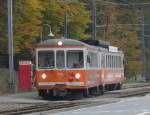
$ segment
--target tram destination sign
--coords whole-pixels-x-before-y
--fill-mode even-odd
[[[118,52],[118,47],[110,46],[108,47],[110,52]]]

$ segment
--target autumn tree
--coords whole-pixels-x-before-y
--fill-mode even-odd
[[[89,37],[88,36],[88,34],[84,31],[88,28],[87,24],[90,22],[89,13],[86,9],[86,7],[84,3],[78,1],[74,2],[68,0],[64,1],[58,0],[23,0],[17,1],[19,0],[13,0],[13,30],[14,34],[13,38],[14,42],[14,53],[15,59],[16,64],[18,64],[18,60],[21,59],[32,59],[33,44],[39,42],[40,37],[38,36],[41,32],[41,28],[43,28],[43,39],[48,39],[47,35],[48,29],[49,28],[43,27],[43,24],[47,24],[51,25],[52,31],[55,35],[54,39],[55,38],[59,38],[63,36],[64,16],[64,11],[68,11],[68,37],[73,38],[81,39]],[[1,34],[0,45],[1,52],[8,53],[7,50],[8,43],[7,34],[7,1],[3,0],[1,0],[0,3],[0,11],[3,11],[1,12],[0,13],[1,17],[0,18],[0,26],[1,26],[0,30]],[[66,9],[65,10],[64,4],[66,4],[68,8]]]
[[[64,13],[67,12],[67,20],[68,34],[68,38],[84,39],[88,38],[88,33],[85,32],[88,26],[87,25],[90,21],[90,15],[89,11],[86,10],[86,4],[83,3],[78,1],[79,0],[74,1],[68,0],[55,0],[57,1],[51,0],[42,0],[41,3],[44,6],[45,10],[41,13],[43,14],[43,18],[42,22],[43,24],[47,23],[51,25],[53,31],[56,36],[54,37],[62,37],[64,33]]]
[[[6,53],[6,47],[4,50],[4,44],[6,44],[4,40],[5,37],[6,39],[7,35],[7,8],[6,1],[5,0],[1,0],[0,3],[0,53]]]
[[[6,5],[7,1],[5,0],[0,0],[0,55],[1,59],[0,60],[2,61],[0,61],[3,67],[4,65],[7,66],[8,65],[7,56],[8,52],[7,48],[8,50],[7,45],[7,3]]]
[[[99,30],[97,34],[99,39],[105,40],[111,42],[111,44],[116,46],[120,48],[124,52],[125,56],[125,62],[126,75],[127,77],[131,77],[141,73],[141,69],[140,52],[141,52],[140,45],[140,37],[139,39],[140,26],[135,26],[138,24],[140,24],[140,15],[137,8],[133,6],[123,6],[118,4],[121,3],[125,3],[123,2],[113,1],[114,4],[108,3],[104,1],[100,0],[102,1],[97,1],[97,25],[99,25],[97,29],[98,30]]]

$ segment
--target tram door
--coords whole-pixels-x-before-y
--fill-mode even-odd
[[[65,62],[65,51],[63,50],[57,50],[56,53],[56,67],[58,71],[57,74],[57,81],[62,82],[66,82],[66,75]]]

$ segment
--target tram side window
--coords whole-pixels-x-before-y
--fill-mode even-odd
[[[123,68],[123,62],[124,64],[123,60],[123,57],[121,57],[121,68]]]
[[[109,66],[109,64],[108,61],[109,63],[108,59],[108,55],[106,55],[106,68],[110,67]]]
[[[111,55],[106,55],[106,59],[105,66],[107,68],[111,68],[112,64],[112,60],[111,57],[112,59]]]
[[[121,57],[120,56],[116,56],[116,68],[121,68],[122,66],[121,61]]]
[[[119,55],[119,68],[121,68],[121,57]]]
[[[105,57],[106,56],[102,55],[101,62],[101,67],[104,68],[105,68],[105,64],[106,66],[105,61]]]
[[[116,67],[114,68],[118,68],[118,56],[116,56]]]
[[[94,67],[98,67],[98,55],[96,53],[90,52],[89,51],[87,58],[88,67],[93,68]],[[90,60],[90,61],[89,62],[89,60]]]
[[[116,61],[115,58],[117,56],[113,56],[113,68],[117,68],[115,66]]]
[[[113,55],[107,55],[105,56],[105,62],[104,61],[101,62],[106,64],[103,64],[103,67],[105,67],[105,68],[121,68],[122,67],[122,59],[121,59],[121,56],[113,56]],[[104,58],[104,57],[103,57]],[[103,60],[104,60],[104,59]]]
[[[115,56],[115,68],[117,68],[117,56]]]
[[[54,61],[54,51],[39,51],[38,54],[38,68],[42,69],[46,68],[50,68],[50,69],[54,68],[54,64],[55,66]]]
[[[114,68],[114,56],[112,56],[112,68]]]
[[[67,51],[67,67],[70,68],[83,68],[84,66],[83,53],[83,51],[77,50],[69,50],[71,51]]]
[[[105,55],[104,57],[103,55],[104,60],[104,62],[103,60],[104,66],[102,67],[109,68],[109,55]]]
[[[65,66],[65,62],[64,51],[57,51],[56,56],[56,67],[59,68],[64,68]]]
[[[111,66],[111,56],[109,54],[109,69]]]
[[[94,67],[98,67],[98,55],[95,53],[93,53],[93,57],[95,61],[94,61],[93,65]]]
[[[115,67],[114,66],[113,61],[114,56],[111,55],[111,68]]]
[[[98,56],[98,62],[99,64],[98,65],[100,69],[102,66],[102,62],[101,64],[102,57],[100,53]]]
[[[115,68],[115,56],[113,56],[113,68]]]
[[[112,56],[108,55],[108,68],[112,67],[111,66],[111,57]]]
[[[116,62],[117,60],[116,67],[117,69],[119,65],[118,60],[118,56],[116,56]]]
[[[113,56],[112,55],[108,55],[110,56],[110,61],[109,64],[110,62],[109,68],[113,68]]]

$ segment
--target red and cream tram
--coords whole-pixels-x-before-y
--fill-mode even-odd
[[[104,89],[104,88],[110,90],[116,89],[120,89],[123,81],[124,81],[124,79],[123,54],[121,50],[120,52],[117,47],[109,46],[105,48],[98,44],[99,45],[89,45],[89,44],[82,41],[75,40],[71,39],[50,39],[36,45],[36,70],[35,85],[38,91],[40,96],[45,97],[57,96],[58,95],[60,96],[76,92],[82,93],[86,95],[92,94],[96,92],[99,93],[103,93]]]

